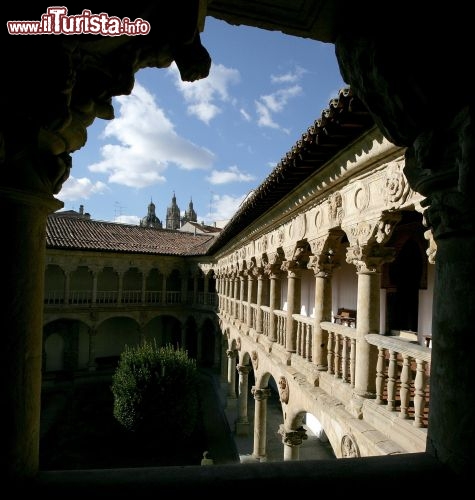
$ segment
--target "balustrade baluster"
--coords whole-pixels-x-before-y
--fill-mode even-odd
[[[332,374],[334,373],[333,369],[334,363],[333,364],[334,354],[334,342],[335,334],[332,332],[328,332],[327,353],[328,374]]]
[[[396,409],[396,386],[397,364],[397,352],[389,349],[389,362],[388,371],[387,394],[387,404],[388,410],[393,411]]]
[[[426,363],[422,360],[416,358],[416,375],[414,385],[414,427],[424,427],[423,419],[425,406],[426,403],[425,398],[425,390],[426,378],[425,369]]]
[[[384,386],[385,376],[384,372],[385,362],[385,349],[382,347],[378,347],[378,358],[376,370],[376,400],[375,400],[377,404],[383,404],[384,400]]]
[[[403,364],[401,372],[400,401],[401,400],[399,417],[406,419],[409,417],[408,410],[409,410],[410,396],[411,372],[410,367],[411,359],[407,354],[403,354]]]

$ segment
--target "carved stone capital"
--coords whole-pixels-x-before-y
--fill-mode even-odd
[[[291,260],[287,260],[282,263],[281,268],[282,271],[286,272],[288,277],[295,278],[299,278],[301,275],[302,270],[299,262],[297,261]]]
[[[303,427],[293,430],[286,430],[285,425],[281,424],[278,432],[282,437],[282,444],[289,446],[300,446],[304,440],[308,439],[307,432]]]
[[[270,389],[268,388],[258,388],[254,385],[251,390],[252,395],[253,395],[255,400],[260,401],[262,401],[268,399],[270,395]]]
[[[228,349],[227,351],[226,349],[226,356],[229,358],[227,359],[232,359],[236,357],[237,353],[235,350]]]
[[[251,370],[252,370],[252,366],[248,365],[238,365],[237,364],[236,369],[240,375],[248,375]]]
[[[363,247],[357,245],[348,247],[347,251],[346,260],[347,262],[356,266],[359,273],[360,272],[364,272],[371,273],[380,272],[380,269],[383,264],[394,260],[396,253],[394,249],[375,244]]]

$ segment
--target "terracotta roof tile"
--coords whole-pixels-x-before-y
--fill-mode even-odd
[[[48,249],[58,249],[100,251],[164,255],[179,255],[188,256],[205,254],[214,239],[212,235],[190,233],[181,231],[152,228],[72,217],[60,216],[53,214],[48,217],[46,232],[46,245]]]

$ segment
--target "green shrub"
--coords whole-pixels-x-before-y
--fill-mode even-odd
[[[126,347],[120,357],[119,363],[112,380],[112,390],[114,397],[113,413],[116,420],[128,430],[165,440],[169,439],[186,438],[192,434],[197,424],[199,408],[198,389],[198,373],[195,360],[189,358],[185,350],[172,348],[171,344],[160,348],[154,343],[146,342],[136,347]]]

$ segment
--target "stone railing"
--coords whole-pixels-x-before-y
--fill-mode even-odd
[[[270,328],[270,319],[272,312],[271,308],[267,306],[261,306],[262,313],[263,317],[263,327],[262,325],[263,330],[263,334],[268,337],[272,336],[271,335]]]
[[[115,290],[97,290],[95,294],[95,300],[93,300],[93,294],[92,290],[70,290],[66,299],[64,290],[47,290],[44,295],[44,302],[45,306],[60,306],[64,307],[71,306],[94,305],[102,306],[107,305],[122,305],[126,304],[147,305],[182,305],[182,291],[167,291],[165,294],[165,302],[163,302],[163,292],[158,290],[147,290],[144,292],[141,290],[122,290],[119,300],[119,291]],[[204,306],[216,307],[217,299],[217,294],[209,292],[207,293],[202,292],[197,294],[196,299],[196,304]],[[187,293],[187,300],[189,304],[191,299]]]
[[[413,420],[414,427],[426,427],[429,413],[429,385],[431,354],[431,349],[424,346],[394,337],[368,333],[365,337],[368,342],[378,348],[378,361],[376,369],[376,403],[380,405],[386,405],[386,409],[391,412],[398,412],[401,418]]]
[[[287,312],[280,310],[275,310],[274,313],[276,316],[276,342],[280,345],[285,347],[286,343],[286,332],[287,316]]]
[[[297,322],[296,343],[296,354],[309,361],[313,360],[312,359],[312,346],[314,323],[314,318],[309,317],[298,314],[292,314],[293,320]]]
[[[356,332],[354,328],[330,322],[322,322],[321,327],[328,332],[327,349],[327,353],[328,373],[331,374],[354,387],[355,381],[356,357]]]

